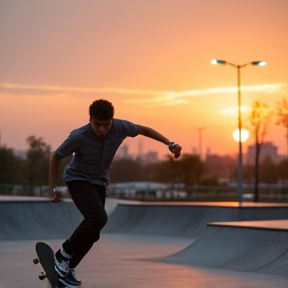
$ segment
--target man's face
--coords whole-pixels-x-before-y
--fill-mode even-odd
[[[113,122],[113,119],[103,120],[97,119],[97,118],[92,116],[90,120],[91,126],[93,131],[98,137],[102,139],[106,138],[107,135],[110,129]]]

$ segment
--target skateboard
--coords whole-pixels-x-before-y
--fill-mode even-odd
[[[40,273],[39,278],[41,280],[48,280],[48,283],[47,288],[49,287],[54,288],[69,288],[61,282],[60,283],[58,275],[55,269],[54,255],[53,251],[49,245],[43,242],[37,242],[35,246],[37,256],[38,257],[33,260],[34,264],[39,264],[43,267],[42,268],[44,271]]]

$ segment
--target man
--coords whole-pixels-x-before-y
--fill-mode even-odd
[[[84,219],[72,234],[70,238],[65,241],[55,255],[55,268],[62,282],[69,286],[81,286],[81,281],[76,278],[74,270],[93,245],[100,237],[100,232],[107,222],[107,215],[104,208],[106,187],[109,181],[108,174],[114,156],[118,148],[126,137],[134,137],[138,135],[142,135],[163,143],[168,146],[169,150],[178,158],[181,153],[181,146],[169,140],[158,132],[151,128],[135,124],[125,120],[114,119],[114,108],[111,103],[106,100],[101,99],[95,101],[90,105],[89,110],[90,120],[88,124],[84,126],[72,131],[68,137],[56,150],[52,155],[50,162],[49,191],[52,202],[57,203],[61,200],[59,193],[55,190],[58,172],[61,159],[73,154],[71,162],[65,167],[64,178],[67,184],[70,195],[76,206],[84,217]]]

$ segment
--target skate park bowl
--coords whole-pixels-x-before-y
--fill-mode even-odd
[[[195,202],[175,203],[170,202],[160,203],[153,202],[149,203],[139,202],[122,202],[112,199],[107,199],[107,213],[110,219],[102,232],[103,235],[130,235],[172,237],[187,239],[189,243],[182,249],[176,252],[172,251],[164,257],[150,258],[151,261],[196,267],[208,267],[240,271],[275,274],[284,276],[288,276],[288,205],[278,204],[244,203],[240,206],[234,202],[199,203]],[[14,199],[2,197],[0,201],[0,241],[28,240],[63,239],[72,233],[75,228],[82,221],[82,217],[72,201],[65,200],[60,204],[53,204],[48,199],[30,198]]]
[[[199,237],[205,230],[209,222],[245,221],[268,220],[275,220],[288,219],[288,204],[278,204],[244,203],[240,206],[235,202],[172,202],[162,202],[141,203],[119,204],[111,214],[108,222],[102,231],[105,233],[124,233],[133,234],[156,235],[162,235],[193,238]]]
[[[268,221],[250,221],[232,222],[208,223],[207,229],[193,243],[181,251],[159,260],[170,263],[200,267],[211,267],[223,269],[284,275],[288,276],[288,220],[270,220]]]
[[[19,197],[14,200],[13,198],[5,198],[1,197],[0,204],[0,217],[1,221],[0,230],[0,241],[19,240],[44,239],[58,239],[63,237],[72,233],[74,228],[82,221],[81,215],[76,208],[72,201],[64,201],[60,204],[54,204],[45,199],[28,197],[24,198]]]
[[[201,267],[208,267],[254,272],[288,275],[288,205],[251,203],[245,203],[241,206],[236,203],[224,203],[153,203],[131,204],[119,204],[110,216],[110,220],[104,229],[104,233],[119,233],[170,236],[183,237],[191,239],[191,244],[181,251],[167,257],[155,260],[169,263]]]

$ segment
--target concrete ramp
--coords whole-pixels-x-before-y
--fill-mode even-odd
[[[265,220],[288,219],[288,205],[260,204],[244,204],[240,208],[237,203],[163,203],[154,203],[130,204],[119,204],[110,216],[108,223],[103,230],[104,233],[121,233],[151,235],[162,235],[182,237],[195,238],[199,237],[205,230],[208,222],[215,222],[257,220]]]
[[[30,201],[0,201],[0,240],[17,240],[40,239],[57,239],[69,236],[82,220],[82,217],[75,206],[72,202],[63,202],[59,204],[54,204],[48,201]]]
[[[81,222],[83,218],[71,199],[66,199],[58,204],[51,203],[50,199],[42,197],[16,196],[6,196],[0,195],[0,241],[11,240],[47,239],[65,239],[70,236],[75,229]],[[108,215],[115,209],[120,201],[116,199],[106,199],[106,203],[105,208]]]
[[[161,259],[161,261],[200,267],[209,267],[253,272],[270,273],[275,274],[288,275],[288,220],[283,221],[274,221],[283,224],[281,228],[273,227],[273,223],[265,221],[266,227],[261,222],[257,223],[253,222],[230,223],[214,223],[208,224],[207,228],[203,234],[194,242],[189,246],[183,250],[166,258]],[[272,228],[268,226],[272,224]]]

